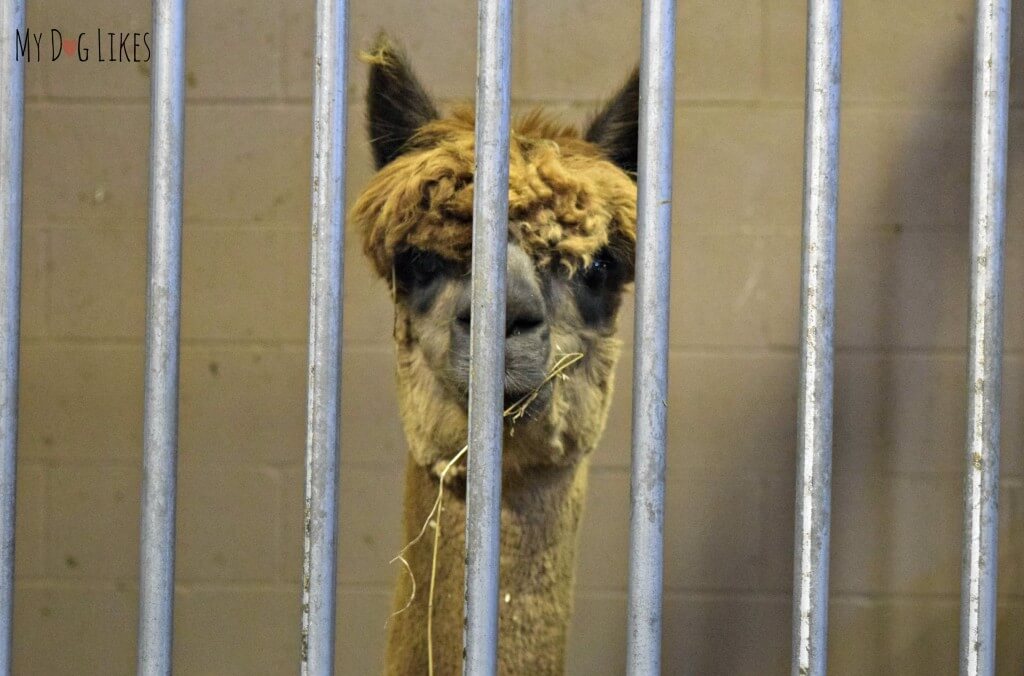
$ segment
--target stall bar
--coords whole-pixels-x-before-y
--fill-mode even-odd
[[[337,553],[342,327],[346,133],[347,0],[318,0],[316,8],[316,31],[313,73],[312,185],[311,196],[311,258],[305,502],[304,555],[302,584],[301,669],[302,675],[327,676],[333,672],[334,653],[336,557]]]
[[[665,476],[669,297],[674,120],[676,0],[644,0],[642,8],[636,269],[635,284],[634,351],[630,546],[628,592],[627,674],[638,676],[660,673],[663,566],[664,484]]]
[[[20,246],[21,230],[23,118],[24,110],[24,64],[16,58],[16,30],[25,35],[25,0],[0,0],[0,132],[0,675],[9,676],[12,667],[13,579],[14,555],[18,372],[19,350]]]
[[[138,675],[165,676],[171,673],[174,577],[176,475],[178,400],[184,114],[185,0],[153,0],[153,51],[151,117],[149,232],[143,422],[143,463],[141,509],[139,626],[138,641]]]
[[[810,0],[808,7],[803,228],[801,283],[800,367],[799,380],[792,639],[792,674],[796,676],[822,676],[826,673],[833,395],[835,266],[838,172],[841,33],[842,0]]]
[[[967,384],[966,469],[964,508],[964,532],[962,556],[960,672],[964,676],[990,676],[995,673],[999,450],[1003,304],[1003,263],[1009,86],[1010,0],[978,0],[974,64],[974,106],[970,224],[971,228],[968,380]]]
[[[508,218],[511,32],[512,0],[480,0],[478,7],[478,31],[473,232],[472,243],[469,411],[466,546],[466,625],[464,634],[465,674],[472,676],[494,676],[497,666],[499,554],[504,375],[505,367],[506,263]]]

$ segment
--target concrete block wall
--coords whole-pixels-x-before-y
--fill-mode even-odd
[[[958,628],[961,460],[964,426],[972,1],[859,0],[846,4],[842,127],[830,674],[954,674]],[[664,665],[666,674],[782,674],[788,672],[799,288],[805,3],[792,0],[689,0],[680,3],[666,572]],[[313,1],[190,0],[189,7],[179,518],[175,656],[177,674],[294,674],[298,658],[308,273],[309,129]],[[148,138],[148,64],[61,61],[27,66],[23,330],[15,646],[17,674],[129,674],[135,660]],[[345,379],[339,585],[338,672],[354,676],[378,672],[399,532],[403,445],[392,388],[391,312],[383,285],[372,280],[353,231],[346,250]],[[581,120],[626,77],[639,52],[639,2],[521,0],[515,7],[514,98],[520,110],[539,103]],[[624,666],[631,304],[621,327],[628,342],[608,431],[595,460],[582,538],[577,612],[570,649],[570,674],[621,674]],[[1024,661],[1024,317],[1024,92],[1020,68],[1013,70],[1007,257],[999,674],[1021,673]],[[405,44],[424,82],[444,102],[473,94],[476,4],[468,0],[351,0],[353,46],[365,45],[382,26]],[[29,28],[64,33],[149,31],[149,4],[122,0],[56,0],[29,5]],[[371,175],[362,122],[365,69],[352,58],[349,200]],[[1016,15],[1014,55],[1024,50],[1024,15]]]

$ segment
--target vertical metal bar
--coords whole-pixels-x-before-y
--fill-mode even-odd
[[[800,382],[799,386],[792,664],[793,675],[825,675],[827,642],[833,392],[835,260],[837,207],[842,0],[809,0],[808,14],[803,235],[801,298]]]
[[[1009,85],[1010,24],[1011,0],[978,0],[974,68],[974,108],[971,210],[971,269],[964,531],[962,558],[960,673],[966,676],[990,676],[995,672],[999,454],[1003,305],[1003,262]]]
[[[27,41],[24,0],[0,0],[0,140],[0,675],[9,675],[12,664],[12,630],[13,616],[16,459],[18,392],[22,168],[24,97],[24,65],[17,55],[16,35]]]
[[[627,670],[631,676],[660,674],[663,560],[664,488],[666,436],[670,249],[674,124],[675,0],[644,0],[642,7],[642,53],[640,77],[640,109],[638,151],[638,221],[635,288],[636,294],[634,356],[630,543],[628,615]]]
[[[464,673],[468,675],[493,676],[497,668],[498,601],[504,382],[510,114],[511,0],[480,0],[478,7],[478,35],[476,104],[474,217],[472,254],[468,476],[467,480],[466,571],[466,595],[464,649]]]
[[[346,129],[347,0],[318,0],[316,10],[316,36],[313,79],[312,182],[311,199],[311,258],[304,552],[302,605],[301,671],[305,675],[325,676],[333,673],[334,654],[338,487],[339,475],[343,288]]]
[[[184,114],[185,0],[153,0],[153,49],[147,309],[143,436],[143,476],[141,514],[140,597],[138,673],[153,676],[171,674],[173,608],[179,347]]]

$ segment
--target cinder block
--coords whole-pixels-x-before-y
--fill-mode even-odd
[[[299,661],[301,592],[297,585],[253,589],[211,588],[178,591],[176,596],[175,635],[175,667],[185,673],[214,674],[227,676],[257,674],[270,676],[290,672]],[[385,632],[384,625],[389,609],[390,595],[378,590],[343,589],[338,592],[335,671],[341,676],[360,676],[379,672],[382,666]]]
[[[1024,292],[1020,291],[1024,288],[1024,237],[1007,240],[1004,256],[1004,350],[1020,353],[1024,350]],[[1024,229],[1011,223],[1008,227],[1024,235]]]
[[[789,601],[779,598],[733,597],[671,594],[665,597],[663,608],[662,672],[668,674],[707,674],[711,676],[725,676],[733,674],[783,674],[789,667]],[[627,629],[626,623],[627,611],[625,593],[610,594],[584,594],[577,597],[575,617],[570,635],[568,674],[621,673],[625,671]]]
[[[1024,588],[1024,517],[1024,487],[1017,480],[1002,481],[1000,487],[999,503],[1000,511],[999,515],[998,574],[997,580],[1000,594],[1019,596]]]
[[[848,675],[872,673],[898,673],[910,676],[951,675],[957,673],[958,619],[958,602],[954,599],[900,599],[891,600],[840,599],[831,604],[829,627],[829,673]]]
[[[927,348],[932,347],[963,347],[966,343],[967,309],[967,267],[969,246],[965,238],[958,235],[908,232],[890,236],[853,237],[841,240],[837,276],[836,330],[841,345]]]
[[[14,640],[13,644],[14,672],[20,674],[74,674],[84,676],[133,673],[136,663],[137,593],[135,589],[118,586],[40,585],[34,583],[18,585],[15,595]]]
[[[887,476],[846,474],[833,479],[831,590],[836,594],[958,594],[961,544],[962,482],[956,476],[930,475],[903,475]]]
[[[965,231],[911,231],[841,234],[837,246],[836,318],[835,337],[837,348],[901,350],[966,350],[967,330],[970,246]],[[796,347],[799,337],[800,261],[800,237],[785,239],[779,237],[768,244],[779,264],[774,271],[772,308],[769,317],[773,345]],[[1024,335],[1024,298],[1014,290],[1023,272],[1024,248],[1011,240],[1006,249],[1004,332],[1007,350],[1015,350]]]
[[[378,277],[362,252],[361,234],[349,227],[345,248],[344,299],[344,343],[346,347],[380,347],[393,345],[394,311],[390,291],[386,282]]]
[[[18,462],[16,482],[15,575],[18,580],[33,580],[46,577],[44,550],[44,540],[47,517],[45,468],[41,466]]]
[[[852,352],[839,355],[835,374],[834,405],[834,473],[838,476],[850,473],[880,475],[902,472],[958,474],[962,472],[965,433],[966,379],[963,357],[919,354],[886,355],[870,352]]]
[[[631,461],[632,425],[632,351],[630,345],[625,345],[615,372],[615,384],[605,430],[597,447],[593,452],[591,462],[593,468],[628,468]],[[670,389],[675,385],[671,383]]]
[[[359,676],[382,673],[386,633],[385,624],[390,610],[391,594],[376,588],[343,588],[338,595],[338,627],[336,647],[335,672],[341,676]]]
[[[529,100],[563,100],[572,99],[595,102],[611,95],[621,86],[640,57],[640,6],[632,3],[594,3],[580,2],[546,3],[529,0],[516,6],[516,11],[522,15],[513,45],[513,95]]]
[[[834,468],[833,481],[831,587],[834,596],[854,595],[868,599],[900,595],[959,595],[962,524],[962,480],[960,475],[884,474],[874,469],[864,473]],[[789,594],[792,581],[795,478],[777,477],[765,479],[757,523],[760,535],[761,590]],[[1021,552],[1015,544],[1019,539],[1020,490],[1015,480],[1001,484],[1000,594],[1019,594],[1022,582],[1018,571]]]
[[[528,2],[516,9],[526,16],[515,44],[519,54],[514,70],[522,74],[514,77],[517,93],[528,99],[556,100],[573,99],[595,101],[613,93],[640,58],[640,6],[627,3],[557,3]],[[761,74],[761,3],[757,0],[749,0],[727,8],[719,3],[702,1],[681,6],[677,20],[677,47],[676,98],[688,100],[753,99],[759,91]],[[580,39],[565,39],[566,35],[579,35]]]
[[[758,504],[757,532],[755,536],[760,574],[759,592],[781,594],[791,598],[794,567],[795,501],[795,473],[781,473],[775,476],[760,477],[756,499]]]
[[[681,354],[670,356],[670,389],[669,410],[673,412],[668,418],[670,472],[685,473],[700,469],[731,474],[759,473],[792,475],[796,434],[797,355],[781,353],[753,354]]]
[[[180,589],[176,592],[174,656],[175,668],[183,673],[210,674],[229,676],[285,674],[294,671],[299,659],[300,615],[300,596],[298,587],[267,587],[263,588],[214,588]]]
[[[230,339],[248,341],[284,341],[305,342],[308,334],[309,254],[308,236],[301,230],[211,228],[193,230],[183,244],[182,336],[193,339]]]
[[[969,197],[971,113],[965,109],[922,110],[879,107],[858,107],[843,112],[840,144],[840,182],[839,215],[841,226],[845,231],[863,228],[885,231],[921,230],[929,233],[939,230],[964,231],[969,219]]]
[[[969,102],[971,95],[970,72],[974,13],[971,3],[960,1],[937,6],[924,0],[897,3],[865,3],[846,8],[843,17],[843,99],[848,102],[911,103],[934,106]],[[803,98],[807,16],[805,5],[781,0],[766,0],[768,44],[767,60],[768,80],[766,94],[770,99],[800,102]]]
[[[49,21],[49,7],[38,4],[26,4],[25,11],[25,25],[33,33],[44,33],[42,44],[47,44],[51,37]],[[24,83],[26,100],[45,96],[47,90],[48,70],[44,61],[41,67],[26,67],[24,74]],[[49,49],[46,56],[49,58]]]
[[[281,524],[279,518],[279,480],[276,472],[217,462],[199,461],[181,464],[178,485],[179,502],[177,543],[176,579],[181,582],[274,580],[277,576],[277,550],[280,545]]]
[[[375,350],[352,348],[343,361],[342,426],[342,458],[344,463],[370,464],[387,468],[404,468],[408,449],[398,411],[395,380],[395,358],[391,349]]]
[[[766,587],[764,561],[766,552],[774,543],[762,543],[764,511],[760,498],[761,489],[757,479],[740,476],[705,476],[695,473],[687,477],[675,477],[666,487],[666,564],[665,586],[668,591],[719,590],[728,593],[743,591],[760,591]]]
[[[1021,626],[1024,621],[1024,608],[1017,602],[1007,601],[998,607],[997,627],[1004,629],[997,631],[996,664],[996,673],[1015,673],[1024,670],[1024,643],[1019,632],[1005,630],[1005,628]]]
[[[769,100],[789,102],[794,108],[802,106],[806,79],[805,75],[807,12],[806,5],[784,0],[763,0],[763,9],[765,20],[764,36],[765,52],[764,70],[765,74],[763,95]]]
[[[585,509],[580,529],[577,565],[577,589],[586,592],[611,589],[620,590],[625,588],[628,582],[628,573],[630,505],[629,498],[629,476],[625,471],[594,469],[590,473]]]
[[[191,100],[216,99],[273,99],[282,96],[283,52],[291,46],[284,42],[285,34],[281,26],[282,4],[269,0],[206,0],[187,4],[186,96]],[[306,40],[313,40],[311,32]]]
[[[1024,410],[1024,358],[1019,356],[1005,358],[1003,377],[1003,402],[1001,418],[1001,471],[1004,478],[1020,478],[1024,470],[1024,415],[1020,412]]]
[[[142,383],[143,357],[141,348],[134,346],[77,346],[40,344],[23,346],[21,361],[19,453],[26,461],[51,460],[64,464],[76,462],[101,463],[113,461],[136,462],[141,447]]]
[[[150,95],[149,73],[152,63],[135,62],[134,59],[144,60],[148,55],[142,34],[152,31],[151,9],[149,3],[136,3],[129,0],[101,0],[85,3],[72,0],[59,0],[46,3],[30,16],[33,31],[46,33],[43,39],[43,53],[46,58],[43,62],[31,65],[30,70],[44,72],[46,94],[52,97],[88,99],[104,98],[146,100]],[[72,53],[63,53],[57,61],[51,63],[50,31],[53,27],[58,29],[63,39],[78,42],[81,33],[82,54],[86,61],[79,61],[78,43]],[[121,33],[139,34],[138,54],[134,53],[134,36],[126,41],[130,61],[119,61]],[[112,51],[108,33],[115,33]],[[148,38],[150,49],[154,46],[152,33]]]
[[[114,580],[137,579],[139,555],[139,503],[141,487],[138,470],[134,468],[103,466],[63,466],[50,469],[47,515],[46,565],[49,576],[58,579]]]
[[[307,227],[310,190],[310,150],[311,114],[305,105],[225,103],[190,107],[187,112],[186,125],[188,129],[185,152],[184,215],[188,222],[257,222],[303,228]]]
[[[302,462],[305,437],[307,354],[302,347],[277,348],[205,347],[185,347],[182,353],[181,371],[179,443],[182,461],[191,464],[207,463],[246,466]]]
[[[670,595],[664,599],[662,663],[666,673],[702,674],[724,676],[735,674],[781,674],[786,672],[790,663],[790,598],[774,596],[731,596]]]
[[[1010,111],[1009,120],[1007,191],[1006,197],[1007,203],[1007,237],[1011,239],[1024,239],[1024,230],[1021,226],[1021,214],[1024,214],[1024,197],[1020,193],[1024,178],[1018,168],[1024,158],[1024,140],[1021,136],[1024,125],[1024,114],[1019,108],[1015,108]],[[1020,86],[1016,89],[1011,88],[1011,92],[1021,90]],[[1024,40],[1018,40],[1017,45],[1023,44]],[[1013,73],[1017,70],[1010,68]],[[1017,20],[1016,24],[1022,23]]]
[[[566,663],[567,673],[571,676],[586,676],[603,673],[626,673],[626,624],[627,608],[625,594],[621,592],[587,592],[576,593],[574,612],[570,628]]]
[[[23,340],[45,336],[48,332],[47,319],[47,297],[50,292],[50,283],[49,279],[51,272],[48,268],[48,241],[49,233],[44,230],[30,229],[22,229],[20,321],[20,334]]]
[[[143,44],[141,34],[152,31],[150,7],[122,0],[104,0],[91,3],[55,2],[30,15],[30,26],[35,32],[44,31],[47,61],[33,65],[32,72],[40,71],[47,95],[55,97],[88,99],[103,98],[145,100],[149,98],[152,55]],[[273,3],[231,3],[197,2],[189,4],[186,20],[186,95],[189,99],[248,98],[263,99],[279,97],[281,93],[283,33],[280,29],[279,6]],[[58,28],[66,40],[78,40],[79,34],[85,33],[83,46],[89,49],[86,62],[80,61],[76,52],[62,55],[58,61],[49,63],[50,28]],[[139,51],[131,62],[111,62],[107,32],[116,33],[114,58],[124,58],[118,54],[120,33],[139,33]],[[101,54],[97,44],[96,31],[99,27],[104,40]],[[129,55],[134,51],[133,39],[128,40]],[[156,48],[151,34],[148,38],[150,50]]]
[[[51,335],[64,338],[141,338],[145,335],[146,291],[146,232],[140,229],[86,228],[56,228],[49,232],[50,258],[47,265],[50,287],[47,312]]]
[[[684,107],[677,110],[675,125],[674,228],[677,243],[681,233],[709,233],[722,234],[780,232],[798,235],[800,231],[802,198],[803,138],[802,112],[798,110],[754,108],[735,108],[709,105],[694,108]]]
[[[405,49],[417,74],[430,92],[439,99],[472,98],[475,88],[476,40],[476,6],[463,0],[446,0],[431,3],[427,11],[409,11],[409,6],[400,0],[361,1],[350,3],[349,28],[349,92],[353,99],[361,99],[365,90],[365,73],[368,67],[356,58],[360,50],[368,49],[379,31],[384,30]],[[285,90],[289,97],[311,97],[312,83],[315,18],[314,3],[308,1],[289,4],[284,15],[285,48],[284,52]],[[467,39],[453,40],[437,39],[439,35],[463,36]]]
[[[844,16],[845,32],[843,62],[844,93],[853,101],[918,102],[930,105],[947,102],[969,102],[971,98],[971,66],[973,62],[973,32],[975,16],[973,3],[961,0],[938,7],[926,0],[913,0],[896,4],[859,5]],[[945,39],[936,39],[941,34]]]
[[[967,308],[972,6],[909,1],[846,8],[838,276],[830,673],[953,673],[957,638]],[[722,674],[783,673],[789,665],[803,157],[804,5],[773,0],[718,3],[700,0],[679,9],[678,53],[671,333],[664,662],[666,673]],[[313,3],[197,3],[189,13],[183,318],[176,665],[183,673],[274,674],[292,671],[298,659],[307,354]],[[27,66],[26,136],[16,654],[16,673],[128,674],[134,666],[143,352],[149,131],[149,65],[63,63]],[[395,401],[391,300],[362,257],[360,232],[349,224],[346,247],[337,671],[353,675],[379,672],[392,585],[400,571],[387,563],[401,545],[401,496],[406,448]],[[632,299],[626,299],[619,334],[625,343],[607,430],[595,455],[580,548],[578,598],[570,649],[569,673],[606,673],[624,670],[631,419]],[[583,120],[621,83],[639,56],[639,4],[588,3],[548,6],[531,0],[516,6],[513,77],[517,109],[548,102],[568,121]],[[355,56],[382,27],[403,43],[426,86],[441,103],[474,96],[476,5],[449,0],[412,13],[404,0],[358,1],[351,6],[347,205],[374,174],[364,123],[365,67]],[[1002,437],[999,673],[1020,673],[1024,644],[1011,628],[1021,623],[1021,478],[1024,472],[1024,259],[1019,162],[1024,112],[1011,112]],[[29,24],[44,30],[150,30],[148,4],[59,1],[29,8]]]
[[[26,104],[25,139],[23,221],[26,227],[77,225],[113,225],[124,228],[145,228],[148,186],[149,110],[145,103],[120,105],[83,103],[67,104],[38,102]]]
[[[390,592],[398,576],[403,570],[400,563],[389,563],[403,546],[402,511],[404,480],[403,470],[396,468],[366,468],[343,463],[341,469],[339,504],[338,576],[339,584],[360,588],[375,585]],[[285,471],[282,476],[284,500],[282,514],[283,533],[281,554],[282,578],[298,582],[302,570],[303,538],[304,469],[300,467]]]
[[[869,348],[966,351],[967,339],[970,245],[965,234],[950,232],[917,232],[840,235],[838,246],[836,301],[836,342],[838,348]],[[775,271],[778,275],[774,287],[773,344],[795,346],[799,335],[799,240],[779,239],[771,245],[777,248],[776,260],[784,261]],[[1024,342],[1024,296],[1016,291],[1024,285],[1024,241],[1008,240],[1005,247],[1004,293],[1004,348],[1009,353],[1019,353]]]
[[[672,351],[669,358],[668,443],[668,472],[684,476],[693,471],[710,471],[727,473],[786,473],[791,471],[796,440],[797,356],[793,354],[774,352],[748,352]],[[594,456],[594,465],[601,467],[628,467],[630,463],[631,433],[631,359],[627,353],[619,364],[616,392],[605,435]]]
[[[799,251],[784,245],[794,243],[793,238],[784,238],[738,235],[693,235],[677,232],[673,264],[670,324],[671,345],[676,348],[769,347],[782,337],[778,319],[784,306],[799,306],[799,296],[787,296],[784,290],[790,286],[784,272],[798,275]]]
[[[665,586],[668,591],[714,590],[730,592],[761,589],[763,585],[761,539],[763,513],[758,482],[750,478],[709,476],[701,472],[693,472],[685,476],[676,475],[666,484],[665,527]],[[629,477],[627,472],[597,471],[591,475],[586,509],[581,531],[578,585],[583,589],[625,589],[628,578],[629,534]]]

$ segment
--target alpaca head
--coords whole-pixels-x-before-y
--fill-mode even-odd
[[[540,387],[538,396],[520,419],[506,426],[505,469],[569,462],[593,448],[604,426],[619,347],[615,335],[621,296],[632,279],[635,242],[638,84],[636,73],[581,134],[536,112],[513,122],[510,143],[510,166],[505,385],[506,406]],[[413,456],[426,467],[452,456],[466,443],[469,370],[470,282],[474,157],[474,111],[464,106],[443,117],[415,77],[402,54],[383,37],[366,59],[370,64],[367,116],[372,148],[378,171],[354,205],[351,220],[362,230],[364,249],[376,272],[389,284],[394,299],[400,409]],[[557,358],[576,352],[584,357],[562,376],[541,386]]]

